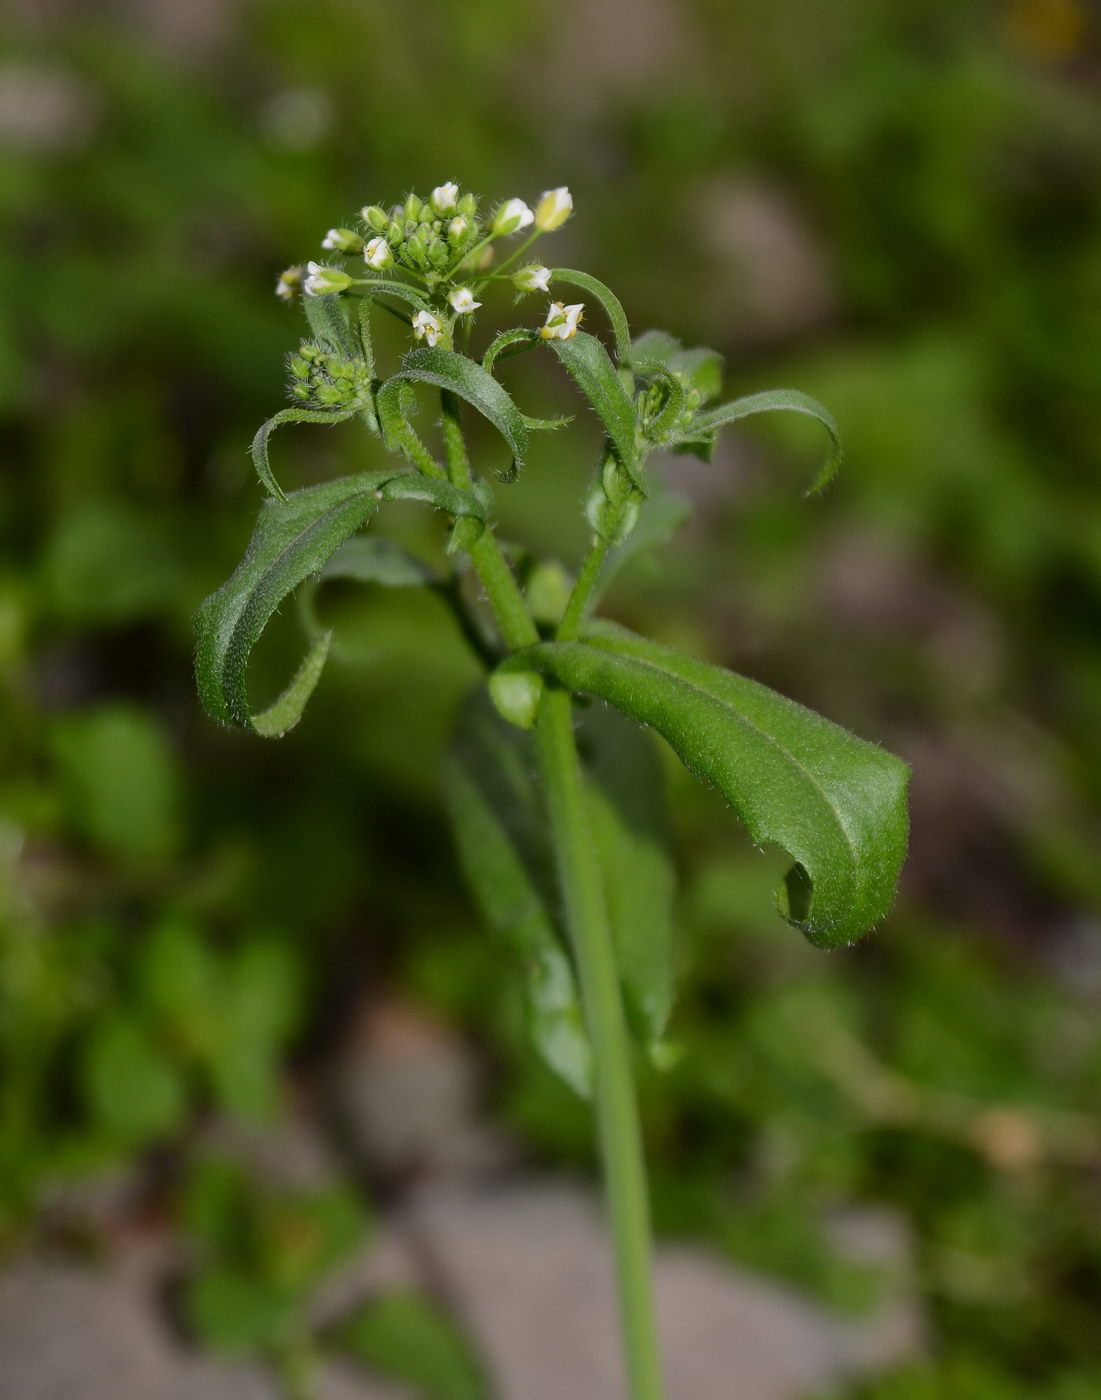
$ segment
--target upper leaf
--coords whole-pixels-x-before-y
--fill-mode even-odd
[[[305,579],[318,572],[345,540],[366,523],[384,500],[416,499],[483,522],[486,514],[482,503],[475,495],[443,482],[391,471],[359,474],[293,492],[283,500],[265,500],[248,550],[231,578],[201,605],[197,618],[196,668],[199,692],[205,707],[213,719],[271,737],[284,733],[298,721],[323,669],[332,637],[325,632],[315,642],[291,684],[271,707],[256,715],[247,700],[246,675],[250,652],[278,605]]]
[[[634,406],[602,343],[594,337],[584,332],[578,332],[567,341],[554,338],[547,342],[556,352],[602,421],[614,450],[636,488],[645,496],[646,489],[641,470],[636,437],[636,419]]]
[[[794,389],[776,389],[748,395],[698,415],[677,440],[684,445],[697,440],[706,442],[719,428],[733,421],[759,413],[781,410],[792,411],[813,417],[826,428],[830,441],[827,457],[809,489],[808,494],[819,492],[836,475],[843,457],[837,424],[829,410],[810,395]]]
[[[551,282],[575,286],[587,292],[598,300],[608,316],[616,346],[616,358],[621,363],[629,363],[631,356],[631,343],[629,327],[624,309],[619,299],[605,284],[589,274],[575,270],[558,268],[551,271]]]
[[[842,946],[867,932],[891,907],[907,844],[906,765],[892,755],[757,683],[606,624],[591,629],[581,641],[538,644],[510,657],[501,668],[504,672],[531,671],[550,676],[570,689],[595,694],[663,735],[693,773],[722,790],[756,843],[777,843],[796,860],[779,895],[780,912],[818,946]]]
[[[522,466],[527,450],[527,430],[520,410],[501,384],[479,364],[465,356],[442,347],[426,348],[410,351],[403,359],[401,367],[379,392],[379,398],[388,393],[388,386],[407,381],[426,383],[453,392],[466,401],[493,424],[505,439],[512,451],[514,471]]]

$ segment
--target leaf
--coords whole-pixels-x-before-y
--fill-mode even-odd
[[[313,335],[317,340],[324,342],[348,358],[356,358],[355,340],[344,311],[344,302],[339,292],[319,295],[304,295],[302,300],[307,320]]]
[[[780,844],[796,861],[778,897],[780,912],[819,947],[840,947],[866,932],[889,912],[906,849],[907,821],[905,798],[908,770],[903,762],[760,684],[609,625],[591,629],[579,642],[543,643],[514,654],[500,669],[505,673],[528,670],[552,677],[571,690],[594,694],[663,735],[692,773],[721,789],[757,844]]]
[[[504,350],[522,343],[525,349],[537,345],[541,339],[537,332],[521,327],[514,327],[501,332],[489,345],[483,355],[482,368],[490,373],[496,360]]]
[[[634,341],[631,348],[631,363],[637,373],[643,373],[650,369],[661,368],[681,375],[700,393],[704,400],[715,397],[721,392],[723,375],[723,358],[717,351],[704,347],[685,349],[677,339],[663,331],[647,331]]]
[[[430,384],[457,394],[486,418],[503,436],[513,455],[513,470],[519,470],[527,453],[527,431],[520,411],[510,396],[497,380],[473,360],[452,350],[426,347],[409,352],[402,361],[401,367],[379,392],[381,397],[391,384],[409,381]]]
[[[295,491],[282,501],[270,499],[263,504],[249,548],[233,576],[201,605],[197,618],[196,672],[200,696],[207,711],[216,721],[270,736],[284,732],[297,722],[318,679],[328,651],[328,636],[314,645],[287,691],[266,711],[254,717],[249,708],[245,679],[250,651],[280,602],[311,574],[316,573],[346,539],[365,524],[378,508],[380,490],[393,473],[366,473]]]
[[[782,410],[798,412],[813,417],[825,427],[829,435],[830,445],[826,460],[806,494],[813,494],[823,489],[837,473],[843,457],[837,424],[829,410],[811,396],[794,389],[776,389],[745,396],[713,410],[699,415],[677,441],[683,443],[698,438],[704,438],[729,423],[754,414]]]
[[[591,1094],[591,1058],[574,972],[552,912],[557,906],[554,875],[541,804],[532,780],[534,761],[529,737],[499,717],[481,690],[464,705],[444,769],[444,791],[464,872],[488,924],[503,939],[525,971],[524,996],[528,1030],[534,1046],[550,1068],[582,1096]]]
[[[315,642],[289,686],[269,708],[255,715],[249,709],[245,680],[250,652],[279,603],[310,575],[318,573],[343,542],[368,521],[383,501],[417,500],[484,523],[486,506],[474,492],[462,490],[448,482],[393,472],[360,474],[297,491],[282,501],[266,500],[246,554],[230,579],[201,605],[197,619],[196,675],[203,704],[213,719],[272,738],[283,734],[297,723],[320,677],[331,646],[331,633],[323,633]]]
[[[630,332],[624,308],[616,295],[602,282],[586,273],[570,269],[552,269],[550,281],[557,283],[561,282],[581,289],[597,299],[608,316],[615,342],[617,360],[622,364],[630,363],[632,350]]]
[[[286,502],[287,497],[271,471],[268,454],[267,440],[273,430],[286,423],[308,423],[335,424],[344,422],[354,416],[358,409],[340,410],[310,410],[302,408],[288,408],[280,411],[267,420],[255,434],[250,450],[259,480],[270,496]]]
[[[673,941],[673,903],[676,881],[669,849],[662,769],[651,739],[619,712],[606,707],[590,707],[578,724],[578,745],[585,767],[591,816],[626,1003],[635,1033],[652,1053],[660,1046],[674,998]]]
[[[583,331],[567,340],[551,339],[546,342],[557,354],[602,421],[614,449],[635,487],[645,496],[646,492],[637,448],[635,412],[633,404],[601,342]]]
[[[188,1108],[186,1087],[179,1067],[136,1016],[121,1011],[95,1026],[82,1050],[81,1063],[87,1100],[97,1126],[106,1130],[112,1138],[131,1147],[141,1146],[177,1131],[183,1124]]]
[[[357,290],[365,299],[374,300],[381,296],[390,296],[404,301],[420,310],[431,310],[430,304],[424,294],[410,284],[391,279],[366,279],[357,282]]]
[[[470,1341],[451,1318],[422,1294],[405,1290],[394,1290],[376,1295],[341,1326],[339,1336],[345,1347],[360,1361],[406,1387],[421,1400],[490,1400],[492,1392],[480,1361]]]

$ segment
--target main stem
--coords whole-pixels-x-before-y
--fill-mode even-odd
[[[567,691],[549,687],[540,701],[535,731],[540,775],[544,788],[594,1064],[594,1094],[600,1148],[614,1242],[622,1331],[632,1400],[662,1400],[664,1390],[652,1287],[649,1199],[630,1049],[613,943],[580,763],[574,738],[572,701]]]
[[[540,700],[535,729],[536,749],[594,1064],[594,1093],[600,1151],[614,1243],[621,1326],[631,1400],[665,1400],[653,1295],[649,1199],[630,1047],[612,935],[573,726],[573,706],[567,690],[548,687]],[[515,578],[488,526],[469,552],[508,645],[515,650],[537,643],[539,636]],[[455,398],[445,391],[442,397],[444,438],[452,481],[459,486],[470,486],[470,471]],[[572,634],[579,623],[606,550],[602,544],[586,562],[565,631]]]

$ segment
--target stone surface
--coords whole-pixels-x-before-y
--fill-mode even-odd
[[[623,1395],[612,1276],[604,1226],[588,1194],[567,1186],[528,1182],[481,1192],[437,1191],[420,1196],[413,1213],[430,1243],[435,1262],[489,1360],[503,1400],[557,1400],[566,1395],[583,1395],[586,1400],[620,1400]],[[671,1394],[698,1400],[797,1400],[815,1389],[910,1358],[920,1347],[925,1330],[909,1290],[891,1290],[880,1309],[859,1323],[841,1321],[787,1289],[742,1272],[698,1249],[664,1247],[657,1252],[655,1283]],[[904,1274],[905,1241],[891,1221],[855,1215],[837,1227],[848,1232],[853,1255],[880,1262],[890,1258]]]
[[[15,1263],[0,1279],[0,1400],[283,1400],[280,1392],[262,1368],[213,1360],[184,1347],[168,1328],[160,1299],[171,1254],[161,1242],[121,1245],[107,1262],[94,1266],[34,1257]],[[376,1383],[350,1368],[330,1367],[323,1377],[318,1400],[410,1400],[406,1393]]]

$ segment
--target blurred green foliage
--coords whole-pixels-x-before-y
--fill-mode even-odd
[[[846,471],[822,501],[797,500],[818,440],[776,421],[745,431],[707,468],[669,467],[698,513],[658,566],[638,560],[612,596],[622,620],[755,676],[907,756],[915,768],[913,853],[901,910],[865,948],[827,957],[804,949],[768,910],[779,869],[739,841],[719,802],[671,776],[682,838],[680,1062],[645,1085],[659,1229],[713,1239],[733,1255],[856,1310],[890,1282],[833,1247],[831,1224],[853,1201],[889,1204],[914,1226],[914,1277],[928,1303],[940,1360],[861,1393],[861,1400],[1092,1395],[1101,1374],[1100,1174],[1101,824],[1101,396],[1101,108],[1097,20],[1079,0],[672,3],[638,24],[631,8],[422,4],[394,16],[376,6],[258,0],[205,21],[165,6],[127,27],[75,12],[62,26],[10,17],[0,101],[0,531],[0,1235],[15,1246],[65,1182],[185,1142],[207,1111],[276,1113],[290,1068],[308,1072],[337,1042],[357,998],[401,984],[479,1032],[497,1064],[500,1111],[551,1161],[589,1161],[587,1112],[527,1057],[508,973],[476,927],[445,838],[436,778],[454,707],[475,673],[434,599],[332,584],[319,604],[339,625],[341,656],[295,736],[277,747],[213,730],[192,696],[190,616],[234,563],[258,502],[246,449],[256,426],[279,407],[297,321],[271,295],[276,275],[362,204],[447,180],[526,196],[567,181],[578,202],[565,253],[615,286],[633,322],[722,348],[737,392],[788,380],[826,401],[843,427]],[[567,459],[549,435],[502,509],[508,531],[576,559],[586,461]],[[365,434],[288,428],[276,449],[288,485],[376,465]],[[532,413],[572,412],[569,391],[521,361],[513,388]],[[273,695],[299,647],[291,620],[258,654],[257,695]],[[432,522],[395,510],[388,529],[423,555],[440,548]],[[194,1298],[260,1266],[223,1263],[221,1235]]]

